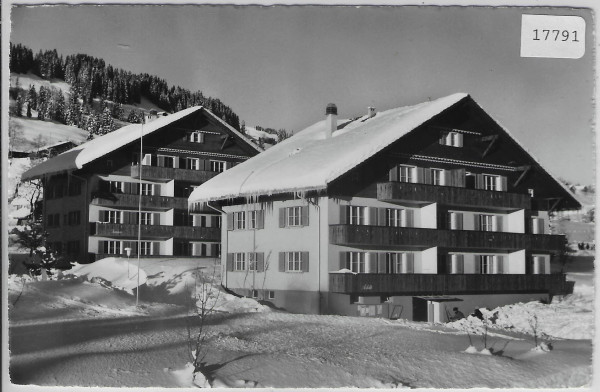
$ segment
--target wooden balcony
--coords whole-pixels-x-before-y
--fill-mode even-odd
[[[142,165],[142,178],[148,180],[158,180],[167,181],[174,180],[183,181],[200,184],[205,182],[220,173],[211,171],[197,170],[190,170],[186,169],[152,166]],[[130,175],[134,178],[138,179],[140,176],[140,165],[132,165]]]
[[[459,230],[445,230],[418,228],[354,225],[330,225],[330,244],[370,249],[392,249],[404,247],[427,248],[436,246],[453,249],[476,250],[505,250],[510,251],[524,249],[535,251],[560,251],[564,244],[564,235],[549,235]]]
[[[394,182],[377,183],[377,196],[378,200],[389,202],[407,202],[422,203],[422,204],[435,202],[445,205],[467,207],[483,207],[508,210],[531,209],[531,199],[529,195],[523,194],[463,188],[459,187],[441,186],[414,183]]]
[[[220,241],[221,233],[221,228],[215,227],[172,226],[164,225],[141,225],[141,237],[145,239],[163,239],[174,238],[199,241]],[[90,235],[102,236],[114,238],[124,238],[135,239],[138,235],[138,225],[130,224],[100,223],[91,223],[90,231]]]
[[[331,292],[363,295],[367,294],[378,295],[447,295],[470,294],[529,293],[548,293],[552,295],[564,295],[573,293],[574,282],[566,281],[565,274],[547,274],[535,275],[513,274],[373,274],[329,273],[329,288]]]
[[[182,209],[186,210],[188,206],[187,198],[179,197],[157,196],[141,196],[142,208],[149,209],[159,209],[164,210],[173,209]],[[110,198],[106,197],[93,197],[91,204],[110,207],[137,208],[138,206],[140,196],[133,194],[122,194],[117,193],[113,194],[112,193]]]

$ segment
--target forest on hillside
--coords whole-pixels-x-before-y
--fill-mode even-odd
[[[126,122],[140,122],[140,113],[123,112],[122,104],[139,104],[143,95],[164,111],[173,113],[193,106],[202,105],[236,129],[240,130],[239,116],[217,98],[207,97],[200,91],[193,92],[178,86],[169,86],[165,80],[147,73],[137,74],[106,64],[104,60],[84,54],[69,55],[64,57],[55,50],[40,51],[34,55],[32,50],[24,45],[11,43],[9,68],[11,72],[18,74],[32,73],[46,80],[63,80],[71,86],[68,101],[63,92],[45,88],[35,91],[35,87],[19,86],[10,93],[17,102],[17,106],[29,113],[34,109],[41,119],[52,119],[65,124],[87,129],[90,124],[81,124],[82,118],[88,118],[91,113],[94,123],[106,123],[109,116]],[[99,110],[94,107],[94,99],[99,99],[101,103]],[[104,102],[111,101],[110,105]]]

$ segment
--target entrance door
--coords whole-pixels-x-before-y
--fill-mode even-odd
[[[412,301],[413,305],[413,321],[421,321],[428,322],[428,301],[424,299],[416,297],[413,297]]]

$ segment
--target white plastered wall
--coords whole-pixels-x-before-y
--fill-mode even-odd
[[[516,233],[525,233],[525,210],[521,209],[523,210],[518,210],[511,213],[507,214],[507,218],[506,220],[507,224],[506,227],[506,231]]]

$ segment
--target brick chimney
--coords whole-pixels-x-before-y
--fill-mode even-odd
[[[337,130],[337,106],[333,103],[329,103],[326,108],[326,134],[325,138],[327,139],[332,137],[333,132]]]

